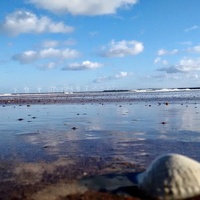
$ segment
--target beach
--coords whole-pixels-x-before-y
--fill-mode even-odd
[[[200,91],[196,90],[184,91],[170,91],[136,92],[127,91],[123,92],[95,92],[73,93],[35,94],[9,94],[0,96],[0,111],[1,115],[0,124],[0,182],[0,199],[34,199],[47,200],[81,199],[81,194],[83,199],[145,199],[141,195],[136,193],[131,196],[123,194],[113,194],[108,192],[86,191],[77,184],[77,181],[85,177],[110,173],[123,173],[144,171],[156,157],[168,153],[176,153],[185,155],[194,159],[200,161],[199,147],[200,141]]]

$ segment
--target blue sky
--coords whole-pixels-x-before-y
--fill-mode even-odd
[[[1,51],[0,58],[0,93],[21,92],[75,91],[88,90],[121,89],[152,88],[191,87],[200,87],[200,0],[194,0],[91,0],[0,0],[0,47]]]

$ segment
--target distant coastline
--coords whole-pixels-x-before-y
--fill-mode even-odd
[[[23,92],[17,93],[0,93],[0,97],[5,96],[25,96],[29,95],[29,96],[33,95],[50,96],[57,96],[64,95],[77,94],[102,93],[111,93],[136,92],[142,93],[143,92],[170,92],[185,91],[189,91],[200,90],[200,87],[181,87],[179,88],[152,88],[130,89],[114,89],[110,90],[88,91],[76,91],[68,92],[70,91],[56,92],[33,92],[27,93]]]
[[[37,93],[18,93],[4,94],[0,94],[0,105],[11,104],[41,104],[71,103],[76,104],[92,103],[119,102],[136,102],[149,101],[149,100],[158,102],[175,101],[181,101],[190,100],[195,103],[200,100],[200,88],[198,87],[192,88],[181,88],[167,89],[163,88],[159,89],[149,89],[127,90],[108,90],[100,91],[66,92],[59,92]]]

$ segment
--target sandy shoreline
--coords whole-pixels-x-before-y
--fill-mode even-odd
[[[100,174],[134,172],[142,171],[158,156],[167,153],[177,153],[185,155],[200,161],[199,148],[200,137],[199,136],[199,97],[188,93],[183,98],[179,95],[165,96],[163,94],[146,96],[133,96],[129,93],[121,93],[109,96],[104,94],[90,94],[92,95],[79,94],[64,96],[20,96],[4,97],[0,98],[0,111],[2,115],[0,123],[0,133],[1,138],[0,143],[1,162],[0,167],[0,199],[10,200],[11,199],[46,199],[51,200],[80,199],[149,199],[134,190],[132,196],[110,194],[109,192],[85,191],[77,184],[82,178]]]
[[[145,154],[140,152],[139,147],[131,150],[127,150],[127,153],[132,154],[132,158],[130,162],[122,157],[116,157],[104,158],[99,156],[89,157],[85,156],[76,158],[72,157],[66,157],[58,159],[54,161],[46,162],[42,161],[38,162],[11,161],[1,162],[0,169],[1,167],[1,180],[0,195],[1,199],[9,200],[12,199],[23,199],[27,200],[32,199],[37,199],[44,200],[48,199],[52,200],[81,199],[125,199],[129,200],[133,199],[151,199],[135,188],[133,188],[127,192],[130,188],[125,188],[119,193],[114,194],[104,191],[100,192],[93,190],[89,191],[84,189],[78,184],[81,179],[95,175],[112,174],[118,174],[132,172],[139,172],[144,170],[154,158],[156,156],[164,153],[177,152],[175,153],[187,154],[189,149],[190,154],[189,156],[199,159],[200,158],[195,155],[199,148],[199,144],[194,143],[189,146],[185,143],[181,143],[157,141],[148,142],[142,143],[147,150]],[[158,153],[156,146],[162,146]]]

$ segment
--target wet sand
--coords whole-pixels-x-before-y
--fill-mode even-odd
[[[148,96],[140,94],[135,96],[129,93],[111,94],[88,94],[52,95],[48,96],[34,95],[17,95],[0,98],[0,111],[1,115],[0,128],[0,182],[0,199],[42,199],[54,200],[75,199],[150,199],[133,187],[125,187],[120,192],[96,191],[94,190],[88,191],[77,183],[84,178],[99,175],[114,173],[115,174],[143,171],[157,156],[167,153],[179,153],[193,158],[200,161],[199,149],[200,135],[200,128],[199,121],[200,117],[199,98],[199,94],[187,93],[164,95],[164,93],[157,95],[148,94]]]

